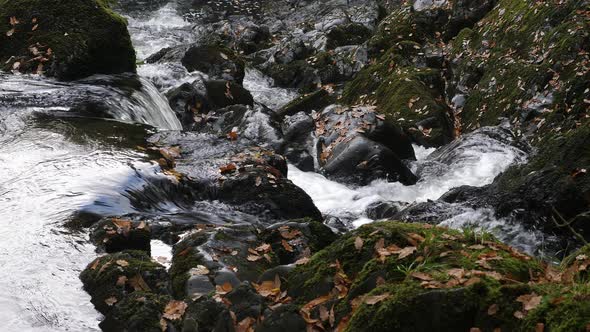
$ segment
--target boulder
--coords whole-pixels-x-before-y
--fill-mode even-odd
[[[106,0],[77,0],[65,2],[54,0],[32,0],[20,1],[2,0],[0,4],[0,16],[4,21],[0,27],[0,61],[3,70],[24,73],[38,73],[64,80],[71,80],[97,74],[110,74],[126,72],[135,72],[135,54],[124,19],[110,10]]]

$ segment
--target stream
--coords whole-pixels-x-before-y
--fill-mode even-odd
[[[0,327],[5,331],[97,331],[101,316],[93,307],[78,278],[79,272],[97,256],[85,233],[71,231],[63,226],[76,212],[82,211],[100,215],[118,215],[140,211],[135,202],[148,187],[157,192],[156,181],[167,180],[159,166],[136,149],[147,133],[157,130],[178,130],[182,127],[161,93],[184,82],[189,82],[200,74],[187,72],[181,65],[143,64],[138,69],[139,77],[115,76],[100,76],[69,83],[64,83],[32,76],[9,76],[0,74],[0,233]],[[510,165],[526,161],[527,153],[490,135],[476,132],[463,138],[451,149],[444,147],[437,151],[415,146],[417,160],[411,166],[421,180],[411,186],[377,180],[364,187],[352,187],[332,181],[317,173],[301,171],[291,165],[288,178],[308,193],[324,215],[348,221],[355,227],[372,221],[364,211],[374,202],[389,201],[404,204],[434,200],[452,188],[463,185],[484,186]],[[129,28],[140,61],[164,47],[193,42],[192,24],[177,14],[172,3],[154,11],[128,16]],[[514,227],[508,221],[495,219],[492,211],[453,205],[441,224],[456,228],[474,226],[497,231],[500,238],[528,252],[534,252],[540,240],[538,234]],[[273,88],[271,80],[254,70],[247,70],[244,86],[252,92],[256,101],[276,109],[298,96],[295,91]],[[168,256],[170,247],[156,241],[152,256]],[[159,202],[158,212],[178,213],[176,205]],[[88,114],[98,111],[106,116],[99,119]],[[141,88],[130,93],[129,86],[135,86],[139,81]]]

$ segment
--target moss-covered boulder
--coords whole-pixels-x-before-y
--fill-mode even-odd
[[[302,315],[320,319],[318,307],[333,308],[335,324],[340,324],[348,331],[393,330],[410,331],[427,331],[434,330],[447,331],[468,330],[474,327],[485,329],[500,328],[510,330],[518,324],[512,314],[522,307],[516,298],[534,291],[523,283],[540,279],[544,271],[541,263],[496,241],[489,235],[472,232],[462,232],[421,224],[405,224],[394,222],[381,222],[365,226],[350,234],[344,236],[322,251],[312,257],[310,262],[297,268],[291,273],[286,287],[296,302],[302,305]],[[494,305],[501,309],[488,315]]]
[[[71,1],[47,0],[1,0],[0,5],[0,61],[2,70],[24,73],[41,73],[61,79],[70,80],[84,77],[99,73],[106,74],[135,71],[135,54],[124,19],[110,10],[106,0],[75,0]]]
[[[126,297],[120,302],[113,306],[113,310],[106,315],[104,320],[100,324],[101,329],[104,331],[152,332],[160,332],[166,328],[169,323],[162,318],[166,307],[171,300],[170,296],[154,294],[150,292],[138,291]]]
[[[128,295],[137,291],[144,291],[163,294],[168,294],[168,275],[165,268],[161,265],[153,261],[149,255],[142,251],[135,251],[129,250],[103,256],[98,258],[88,265],[85,270],[81,273],[80,278],[84,285],[84,289],[92,296],[92,302],[98,311],[105,313],[109,312],[115,304],[121,301]]]

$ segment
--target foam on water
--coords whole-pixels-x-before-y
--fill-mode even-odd
[[[177,13],[176,4],[171,2],[154,12],[149,12],[139,16],[126,16],[128,23],[128,29],[139,60],[144,60],[150,55],[164,48],[182,44],[188,44],[194,41],[194,34],[192,30],[193,25],[187,21]]]
[[[246,68],[243,84],[244,87],[251,92],[255,101],[264,105],[274,110],[278,109],[298,97],[298,93],[294,90],[281,88],[274,86],[274,81],[259,71],[253,68]]]
[[[492,182],[494,178],[512,164],[526,161],[527,153],[512,145],[509,135],[501,138],[495,137],[507,132],[500,128],[484,128],[438,150],[430,149],[414,146],[418,161],[411,163],[411,168],[420,178],[416,185],[405,186],[400,183],[377,180],[366,186],[360,187],[353,187],[334,182],[315,172],[302,172],[290,164],[289,169],[289,178],[309,194],[318,208],[324,215],[337,217],[346,220],[354,220],[352,224],[356,227],[372,221],[365,214],[367,207],[373,202],[388,201],[410,203],[436,200],[450,189],[464,185],[483,186]],[[442,223],[455,228],[476,226],[485,229],[499,229],[500,237],[508,242],[517,244],[524,250],[531,251],[536,247],[539,234],[526,232],[504,220],[495,219],[492,210],[475,210],[458,206],[448,206],[449,218]]]

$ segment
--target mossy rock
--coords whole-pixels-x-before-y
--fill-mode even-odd
[[[197,44],[190,46],[180,61],[188,71],[199,71],[218,79],[222,79],[232,81],[241,84],[245,75],[245,63],[243,59],[232,50],[226,47],[213,43],[208,43],[204,44]]]
[[[0,18],[4,21],[0,26],[0,62],[4,70],[13,70],[25,73],[41,73],[65,80],[71,80],[97,74],[109,74],[127,72],[135,72],[135,53],[124,19],[110,10],[106,0],[74,0],[65,2],[57,0],[1,0],[0,5]]]
[[[374,103],[377,107],[378,112],[385,115],[385,121],[393,125],[401,125],[404,130],[415,142],[429,146],[439,146],[451,141],[453,136],[453,128],[449,114],[449,110],[442,96],[444,84],[438,70],[430,68],[418,68],[412,65],[405,67],[396,67],[396,63],[407,57],[398,58],[399,50],[390,52],[375,64],[365,68],[351,81],[346,84],[342,96],[342,102],[350,104]]]
[[[327,42],[326,47],[329,49],[334,49],[341,46],[362,44],[366,40],[372,35],[372,31],[364,25],[356,23],[352,23],[345,25],[340,25],[330,30],[326,36],[327,38]]]
[[[312,257],[310,262],[297,268],[290,274],[287,285],[289,293],[297,303],[303,304],[321,296],[331,296],[330,304],[335,306],[337,320],[349,320],[349,331],[392,330],[403,327],[410,330],[422,316],[408,315],[406,310],[420,312],[425,303],[437,302],[432,305],[433,324],[439,322],[445,331],[461,330],[456,328],[475,323],[475,317],[501,298],[497,292],[509,292],[509,287],[530,281],[532,277],[537,277],[544,271],[541,263],[498,242],[489,233],[463,232],[421,224],[409,224],[394,222],[380,222],[364,226],[355,231],[340,238],[332,244]],[[363,304],[363,299],[388,292],[387,299],[377,305]],[[387,250],[407,250],[403,256],[378,254],[375,247]],[[517,292],[512,301],[517,297],[532,290],[525,288]],[[511,319],[502,319],[494,324],[509,324]],[[347,292],[338,294],[343,284],[347,286]],[[431,326],[424,322],[424,327],[418,330],[428,331]]]
[[[126,297],[120,302],[116,304],[111,312],[107,314],[105,318],[100,324],[101,329],[104,331],[152,332],[161,332],[162,328],[160,322],[163,313],[166,306],[171,300],[170,296],[154,294],[154,293],[140,291],[132,294]]]
[[[108,313],[113,307],[113,305],[124,299],[127,295],[137,291],[147,291],[164,294],[168,293],[168,275],[165,268],[161,265],[152,261],[151,257],[142,251],[133,251],[131,250],[103,256],[90,263],[81,274],[80,277],[84,285],[84,289],[92,296],[92,302],[100,313]]]
[[[184,298],[186,295],[186,282],[190,279],[189,270],[204,263],[204,259],[197,247],[207,242],[207,235],[203,233],[197,233],[188,237],[174,246],[172,263],[169,272],[171,283],[172,294],[177,298]]]
[[[533,130],[538,138],[551,131],[575,128],[582,122],[586,122],[588,106],[583,103],[582,95],[589,87],[588,80],[590,73],[582,67],[587,63],[590,37],[587,32],[590,26],[590,21],[583,13],[588,10],[588,5],[578,1],[566,1],[558,3],[531,3],[525,0],[502,0],[474,28],[462,30],[453,42],[450,58],[452,62],[451,90],[458,86],[467,94],[467,100],[461,114],[461,119],[464,131],[474,130],[480,126],[494,125],[499,123],[498,117],[510,117],[517,126],[521,126],[528,131]],[[548,95],[548,100],[539,107],[533,106]],[[448,91],[450,97],[457,91]]]
[[[560,223],[571,220],[571,225],[583,238],[590,239],[590,218],[585,212],[590,209],[590,175],[583,171],[590,169],[590,127],[581,127],[568,133],[562,134],[554,134],[543,139],[539,150],[536,155],[531,158],[528,164],[512,166],[495,180],[491,187],[493,200],[499,215],[506,215],[517,209],[524,209],[531,212],[529,218],[523,218],[522,221],[534,227],[543,227],[546,231],[571,237],[571,233],[568,229],[557,227],[555,223],[551,222],[551,218],[555,218]],[[549,221],[542,223],[537,222],[544,219]]]
[[[307,94],[301,96],[293,100],[276,112],[282,116],[290,116],[294,115],[299,112],[303,112],[310,115],[313,110],[319,112],[336,101],[336,98],[327,91],[323,89],[316,90],[318,91]]]

